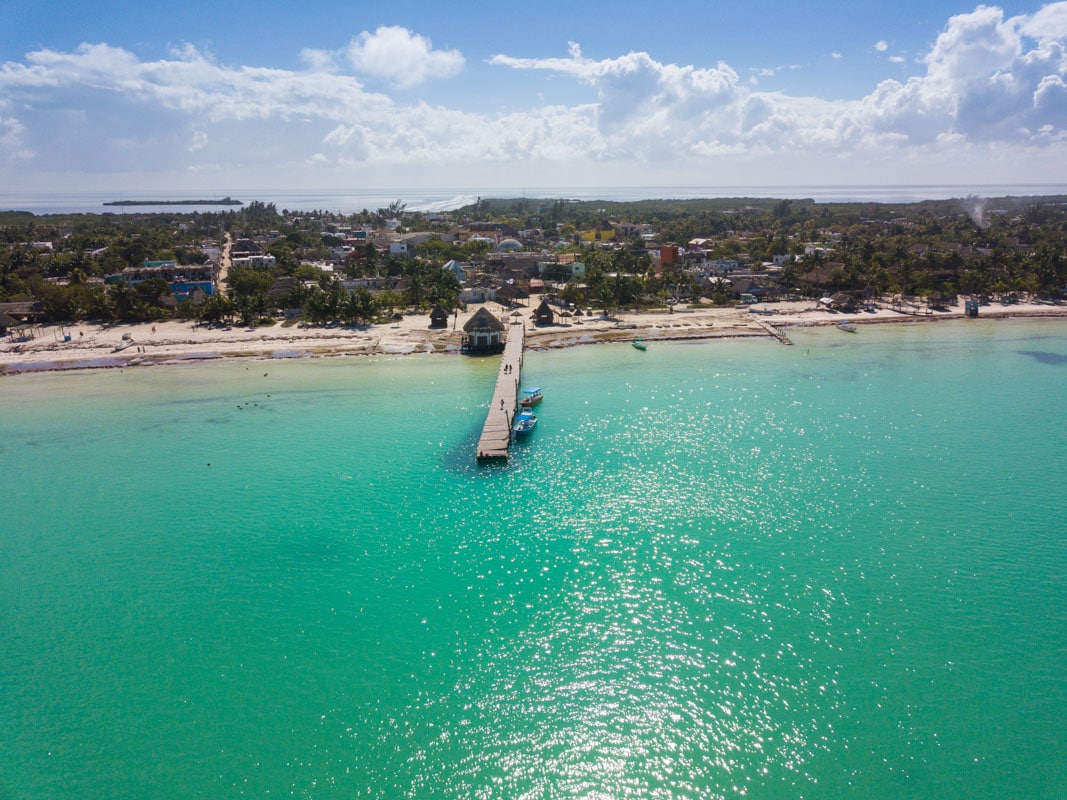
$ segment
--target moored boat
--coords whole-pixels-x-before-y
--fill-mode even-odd
[[[528,409],[524,409],[516,416],[512,429],[516,435],[525,435],[531,432],[535,426],[538,418]]]
[[[641,337],[636,337],[631,341],[632,346],[638,349],[643,351],[647,349],[647,345],[646,344]]]
[[[532,387],[523,390],[524,397],[519,400],[519,405],[527,408],[532,407],[538,404],[543,400],[543,396],[541,388],[537,387]]]
[[[857,333],[857,327],[853,324],[846,321],[841,322],[837,323],[836,327],[841,330],[846,332],[853,333]]]

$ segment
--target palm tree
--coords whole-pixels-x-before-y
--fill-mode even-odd
[[[375,315],[377,311],[377,305],[372,294],[365,287],[358,287],[349,293],[342,303],[341,312],[342,319],[348,324],[361,324],[370,321]]]
[[[121,280],[112,286],[110,294],[110,305],[114,318],[121,320],[128,320],[134,318],[139,300],[138,294],[126,284],[125,280]]]

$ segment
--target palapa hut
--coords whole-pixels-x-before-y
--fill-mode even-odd
[[[545,298],[535,310],[533,314],[533,320],[536,325],[550,325],[555,323],[555,314],[548,302]]]
[[[856,306],[854,298],[848,294],[843,292],[838,292],[830,296],[830,302],[829,307],[838,310],[848,312],[854,311]]]
[[[440,304],[435,304],[430,313],[430,328],[446,328],[448,324],[449,312],[443,308]]]
[[[461,348],[463,353],[480,354],[492,354],[502,352],[504,345],[504,337],[505,325],[490,313],[483,305],[464,326],[464,340]]]
[[[42,317],[46,316],[44,304],[38,301],[18,301],[12,302],[0,303],[0,313],[4,313],[15,319],[17,323],[22,324],[28,323],[33,324],[39,321]]]
[[[7,335],[9,331],[18,325],[18,321],[6,313],[0,311],[0,336]]]
[[[510,307],[516,304],[519,300],[528,299],[529,294],[516,284],[512,283],[503,286],[495,291],[495,298],[497,302]]]

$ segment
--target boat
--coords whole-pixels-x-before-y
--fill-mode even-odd
[[[857,333],[857,327],[853,324],[846,321],[841,322],[837,323],[836,327],[841,330],[846,332],[853,333]]]
[[[512,429],[516,435],[525,435],[531,432],[537,423],[537,417],[528,409],[524,409],[516,416]]]
[[[647,345],[641,337],[638,337],[633,339],[631,343],[633,347],[643,351],[647,349]]]
[[[525,396],[519,400],[519,405],[525,408],[529,408],[539,404],[543,399],[542,389],[538,387],[532,387],[522,390]]]

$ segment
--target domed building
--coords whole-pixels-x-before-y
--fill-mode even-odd
[[[507,238],[500,241],[496,248],[496,252],[500,253],[507,252],[518,252],[523,250],[524,248],[521,242],[513,238]]]

